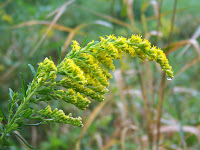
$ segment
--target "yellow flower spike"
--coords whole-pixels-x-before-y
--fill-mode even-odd
[[[127,41],[127,39],[121,36],[119,36],[116,40],[117,43],[121,44],[121,45],[126,43]]]
[[[149,51],[148,51],[151,59],[149,59],[155,61],[155,60],[157,57],[157,48],[154,46],[150,48]]]
[[[91,45],[95,42],[94,41],[93,39],[91,43],[90,41],[87,45]]]
[[[45,82],[45,78],[44,77],[40,77],[39,79],[38,77],[38,83],[40,83]]]
[[[97,55],[99,61],[105,66],[109,69],[115,70],[115,66],[114,66],[112,58],[111,58],[104,52],[99,52],[99,55]]]
[[[141,36],[139,35],[132,35],[130,39],[130,42],[133,43],[141,43],[142,41]]]
[[[57,90],[58,92],[65,93],[65,91],[63,90]]]
[[[113,59],[117,59],[119,57],[119,53],[117,49],[114,45],[113,43],[109,42],[107,47],[106,48],[106,49],[108,53]]]
[[[49,105],[44,109],[44,114],[47,115],[50,113],[52,113],[51,108]]]
[[[80,109],[85,110],[86,106],[87,108],[90,102],[86,97],[82,95],[78,92],[70,88],[70,89],[64,92],[59,90],[54,91],[54,98],[60,99],[67,102],[72,104],[79,108]]]
[[[109,36],[106,36],[107,38],[112,40],[116,40],[116,37],[115,36],[110,34]]]
[[[100,95],[91,89],[85,86],[81,85],[77,83],[73,83],[71,79],[64,77],[58,84],[58,85],[74,89],[75,90],[78,92],[83,94],[84,95],[91,97],[91,98],[96,100],[99,101],[103,101],[105,97],[102,95]]]
[[[146,52],[150,50],[151,46],[151,44],[148,40],[144,39],[140,44],[139,42],[139,46]]]
[[[58,72],[63,72],[65,73],[67,77],[71,78],[73,80],[82,84],[84,84],[88,81],[85,80],[84,74],[83,76],[83,71],[76,65],[72,59],[65,58],[58,66],[57,69],[58,67]]]
[[[82,118],[79,117],[75,118],[71,117],[71,114],[67,115],[64,115],[66,114],[62,111],[64,110],[58,110],[57,108],[53,110],[53,113],[50,106],[48,106],[43,110],[38,111],[39,114],[43,116],[47,117],[49,118],[45,121],[60,123],[71,124],[71,125],[81,127],[83,126],[82,122]],[[48,114],[43,112],[46,110],[49,110],[49,113]]]
[[[38,72],[38,73],[43,72],[45,72],[56,71],[57,69],[53,61],[52,61],[47,58],[45,58],[45,60],[41,63],[39,63]]]
[[[101,36],[100,38],[102,43],[106,42],[106,39],[105,38]]]
[[[46,83],[50,83],[52,88],[43,88],[50,94],[46,97],[48,101],[51,97],[58,100],[61,99],[65,101],[74,105],[80,109],[85,110],[88,106],[90,102],[89,97],[96,100],[101,101],[105,100],[104,94],[108,92],[109,80],[113,76],[108,72],[108,68],[114,70],[115,68],[113,61],[114,60],[122,58],[123,54],[126,53],[132,57],[138,56],[142,61],[149,60],[153,60],[157,62],[166,73],[169,77],[173,78],[173,74],[172,67],[170,66],[167,58],[163,51],[155,46],[151,47],[151,43],[147,39],[142,39],[140,35],[132,35],[129,39],[122,37],[115,37],[114,35],[110,35],[106,37],[108,38],[100,37],[100,42],[96,41],[89,42],[86,47],[81,48],[77,41],[73,41],[72,50],[60,64],[56,68],[53,62],[46,58],[43,62],[39,64],[38,72],[39,72],[36,79],[36,83],[40,82],[45,83],[46,79],[52,79]],[[66,123],[72,124],[78,126],[82,126],[81,118],[73,118],[69,116],[71,115],[66,116],[62,110],[54,109],[52,112],[50,106],[44,110],[38,111],[42,114],[53,119],[53,121],[57,122]],[[59,86],[62,87],[62,91],[58,88]]]
[[[75,39],[73,42],[72,40],[73,43],[71,47],[72,47],[72,51],[74,52],[78,52],[81,48],[79,44]]]
[[[53,110],[51,114],[53,116],[57,113],[58,109],[57,108]]]

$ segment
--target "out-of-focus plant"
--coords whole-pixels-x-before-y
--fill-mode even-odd
[[[4,120],[5,124],[1,123],[0,129],[1,129],[0,145],[2,146],[8,144],[7,139],[12,132],[18,130],[26,125],[25,119],[37,120],[40,124],[51,122],[70,124],[74,126],[82,127],[83,126],[81,117],[75,118],[71,117],[71,114],[67,115],[62,110],[54,109],[53,111],[50,105],[43,109],[39,108],[39,105],[42,101],[47,103],[51,100],[62,100],[72,104],[82,110],[86,109],[90,103],[90,99],[94,99],[100,102],[104,100],[104,94],[108,92],[109,80],[112,76],[108,71],[108,69],[116,69],[112,60],[121,59],[124,53],[128,53],[130,56],[134,57],[138,56],[142,61],[148,60],[152,60],[157,62],[170,78],[173,78],[172,67],[169,65],[168,60],[162,50],[153,46],[152,48],[149,41],[141,39],[141,36],[132,35],[132,37],[128,39],[123,37],[116,37],[112,34],[106,38],[101,37],[101,41],[93,41],[89,43],[84,47],[80,46],[77,41],[73,41],[72,49],[61,62],[61,49],[59,52],[60,55],[57,67],[52,60],[48,58],[41,62],[36,72],[33,66],[29,65],[34,77],[31,83],[29,84],[27,90],[23,80],[22,79],[22,95],[9,89],[10,100],[8,106],[8,118],[1,110],[0,121]],[[31,105],[35,103],[38,107]]]

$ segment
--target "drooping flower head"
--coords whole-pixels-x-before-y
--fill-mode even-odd
[[[58,77],[53,83],[51,88],[45,87],[42,89],[45,91],[49,90],[48,96],[42,98],[47,99],[61,100],[65,101],[74,105],[80,109],[84,110],[89,105],[91,98],[100,101],[104,101],[104,94],[108,92],[109,81],[112,77],[108,70],[114,70],[115,68],[113,60],[120,59],[126,53],[133,57],[138,57],[143,61],[149,60],[150,61],[156,61],[166,73],[169,77],[173,78],[173,73],[172,68],[169,64],[165,54],[162,50],[154,46],[152,47],[150,42],[146,39],[142,39],[140,35],[132,35],[129,39],[122,37],[115,37],[114,35],[110,35],[106,37],[108,38],[100,37],[100,41],[93,41],[89,43],[84,47],[82,49],[77,41],[73,41],[72,50],[71,52],[67,54],[63,61],[56,67],[52,61],[48,59],[45,59],[44,62],[39,64],[38,71],[42,74],[50,74],[55,73],[54,77]],[[40,114],[45,115],[48,117],[53,117],[57,122],[59,121],[65,123],[72,123],[70,124],[81,126],[80,119],[72,119],[68,116],[66,116],[63,112],[56,109],[52,112],[49,106],[45,109],[40,111]]]

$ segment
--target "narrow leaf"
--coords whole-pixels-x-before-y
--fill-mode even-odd
[[[179,122],[179,131],[181,138],[182,143],[183,143],[185,149],[187,146],[186,141],[184,136],[183,127],[181,122]]]
[[[109,28],[113,28],[113,25],[111,23],[101,20],[97,20],[93,23],[95,24],[104,26]]]
[[[22,92],[24,97],[26,97],[26,93],[24,80],[23,73],[20,73],[22,78]]]
[[[11,100],[13,99],[13,95],[14,93],[12,89],[10,87],[9,89],[9,93]]]
[[[22,137],[14,132],[13,131],[14,135],[16,135],[27,147],[31,149],[35,149],[35,150],[37,149],[27,143]]]
[[[84,40],[81,46],[81,48],[83,48],[86,42],[87,38],[85,37],[84,36]]]
[[[61,52],[62,48],[59,44],[59,60],[58,64],[60,64],[61,60]]]
[[[106,100],[102,102],[93,110],[93,111],[88,118],[88,119],[83,128],[81,132],[78,140],[76,144],[76,149],[79,150],[80,150],[80,147],[81,141],[84,135],[90,126],[91,124],[102,109],[103,108],[105,104],[109,102],[110,101]]]
[[[1,121],[4,119],[0,117],[0,127],[1,125]]]
[[[36,72],[34,67],[30,64],[27,65],[29,66],[33,76],[34,78],[36,76]]]
[[[38,126],[42,124],[47,124],[44,122],[38,122],[40,123],[30,124],[24,124],[24,126]]]
[[[3,112],[1,108],[0,109],[0,115],[7,123],[7,119]]]

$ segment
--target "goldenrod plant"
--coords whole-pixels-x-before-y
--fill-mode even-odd
[[[0,144],[3,146],[7,144],[7,140],[10,134],[11,133],[22,128],[25,124],[25,119],[31,119],[39,122],[39,124],[51,122],[70,124],[74,126],[82,127],[83,125],[81,117],[73,118],[71,114],[67,115],[61,110],[56,109],[52,110],[51,106],[47,104],[51,100],[62,100],[72,104],[81,110],[85,110],[93,99],[100,102],[105,99],[104,95],[108,92],[109,80],[112,76],[109,70],[114,70],[115,68],[112,60],[121,59],[124,53],[128,53],[132,57],[138,56],[143,61],[148,60],[152,60],[157,62],[170,78],[173,78],[173,74],[172,67],[169,65],[168,60],[162,50],[154,46],[152,47],[149,41],[141,39],[141,36],[135,35],[128,39],[123,37],[116,37],[112,35],[106,37],[100,37],[100,41],[93,41],[89,43],[84,47],[81,47],[77,41],[73,41],[72,49],[61,62],[60,58],[57,67],[51,58],[45,58],[44,61],[38,64],[39,66],[36,73],[33,67],[29,64],[34,77],[32,81],[28,86],[27,91],[22,81],[22,95],[9,89],[10,101],[9,100],[8,111],[9,114],[7,118],[1,111],[0,121],[4,120],[5,124],[1,124],[0,128],[1,132]],[[32,107],[33,103],[38,105],[42,101],[46,102],[47,106],[43,109]]]

